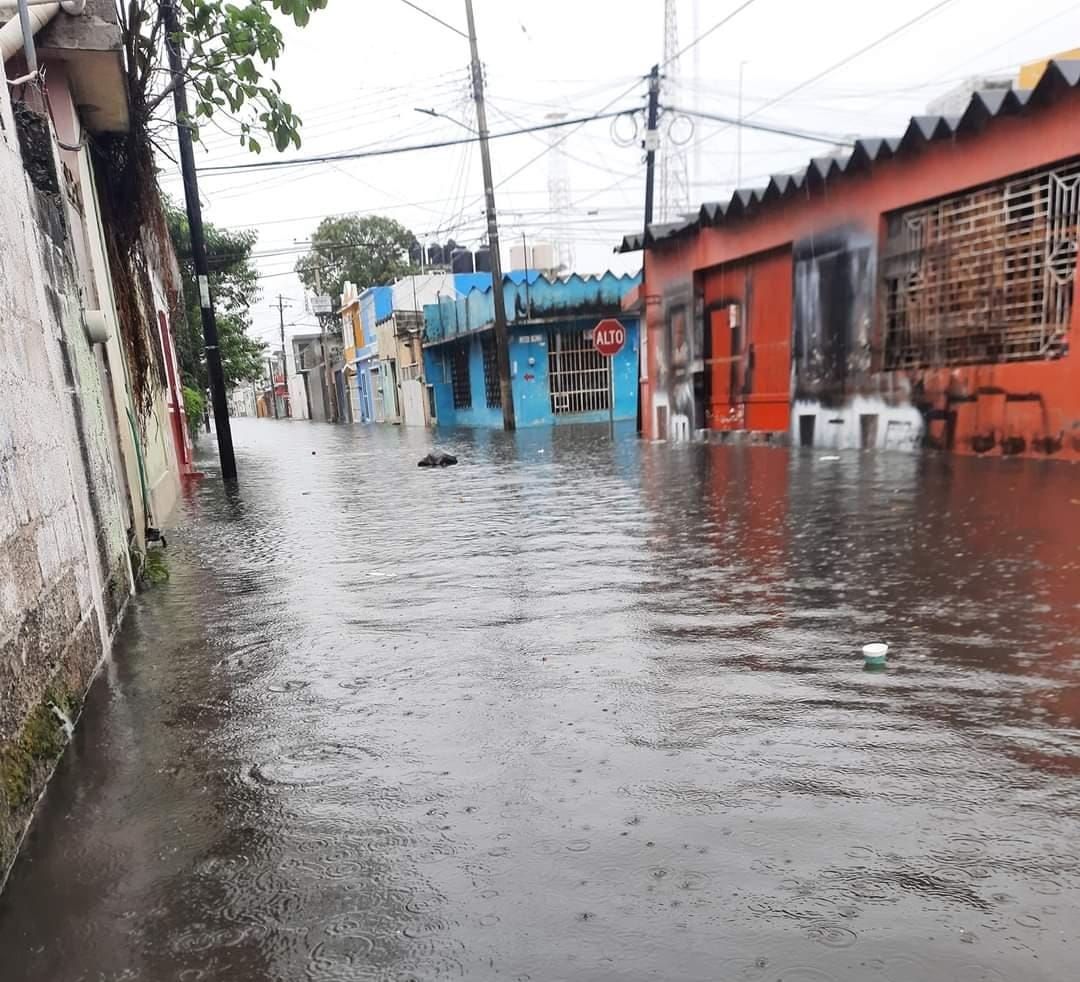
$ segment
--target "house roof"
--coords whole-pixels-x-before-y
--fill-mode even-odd
[[[764,187],[736,190],[727,201],[704,203],[698,211],[679,221],[651,224],[645,232],[626,236],[615,252],[632,252],[738,218],[802,191],[822,187],[855,172],[864,172],[880,162],[902,154],[907,155],[920,152],[931,143],[978,131],[998,117],[1022,114],[1036,107],[1051,104],[1067,92],[1080,87],[1080,60],[1051,60],[1034,89],[992,89],[975,92],[959,116],[927,115],[912,117],[903,134],[895,138],[869,137],[858,139],[851,151],[841,155],[814,157],[799,171],[772,175]]]

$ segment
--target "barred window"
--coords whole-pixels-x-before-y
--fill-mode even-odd
[[[489,332],[481,336],[481,342],[486,406],[490,409],[497,409],[501,407],[501,393],[498,368],[497,349],[494,334]]]
[[[609,407],[609,376],[611,359],[603,357],[593,347],[591,330],[552,330],[550,334],[548,350],[551,407],[553,414],[560,415],[606,411]]]
[[[469,350],[468,342],[453,345],[450,362],[453,403],[455,409],[472,409],[472,401]]]
[[[1058,358],[1064,351],[1072,311],[1080,205],[1080,161],[1052,169],[1020,176],[887,216],[888,239],[883,261],[886,368],[896,369]]]

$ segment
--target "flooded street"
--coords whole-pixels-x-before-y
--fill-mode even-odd
[[[1059,982],[1076,979],[1080,914],[1080,470],[1071,465],[852,452],[837,459],[765,448],[642,445],[626,430],[613,445],[607,429],[445,433],[438,444],[462,462],[442,472],[417,469],[416,461],[435,445],[427,432],[237,420],[241,490],[228,498],[213,474],[186,504],[169,536],[170,581],[136,600],[0,902],[0,977],[4,982],[476,980],[693,980],[703,982]],[[864,672],[861,645],[879,639],[893,646],[885,673]]]

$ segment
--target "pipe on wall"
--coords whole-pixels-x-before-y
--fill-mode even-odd
[[[25,4],[21,11],[26,14],[31,35],[36,34],[54,18],[61,10],[67,14],[75,16],[81,15],[85,10],[87,0],[24,0]],[[24,47],[23,28],[19,17],[14,17],[0,28],[0,62],[6,62]],[[0,0],[0,9],[12,9],[17,5],[9,0]]]

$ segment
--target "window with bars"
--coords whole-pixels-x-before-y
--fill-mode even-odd
[[[1019,177],[888,216],[888,240],[883,258],[885,338],[885,367],[898,369],[1057,358],[1063,352],[1072,310],[1080,213],[1080,160]]]
[[[548,360],[551,406],[554,415],[565,415],[605,411],[609,409],[609,376],[611,359],[603,357],[593,347],[591,330],[571,330],[551,330],[548,348]]]
[[[454,345],[450,358],[450,368],[453,403],[455,409],[472,409],[472,403],[469,350],[468,342]]]
[[[489,332],[481,336],[481,343],[486,407],[490,409],[497,409],[501,407],[501,392],[499,378],[496,342],[493,333]]]

